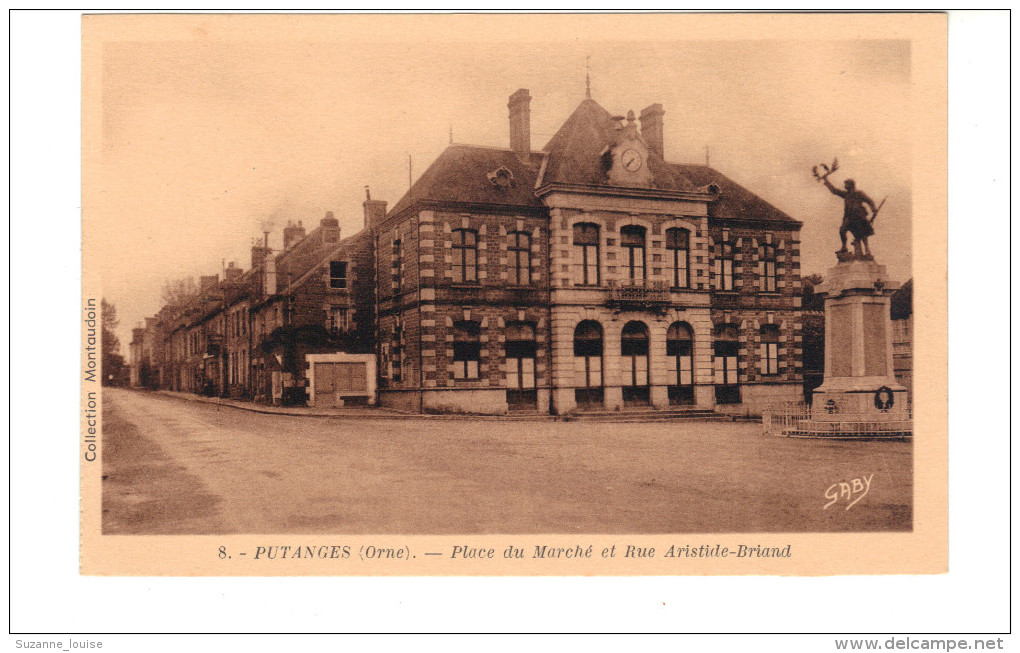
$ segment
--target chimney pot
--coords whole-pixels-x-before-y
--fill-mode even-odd
[[[510,135],[510,149],[522,159],[527,159],[531,152],[530,129],[530,105],[531,97],[528,89],[517,89],[510,97],[508,102]]]

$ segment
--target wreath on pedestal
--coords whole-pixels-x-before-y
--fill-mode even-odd
[[[882,386],[875,392],[874,399],[874,404],[877,409],[884,412],[888,411],[894,404],[895,398],[893,391],[888,386]]]

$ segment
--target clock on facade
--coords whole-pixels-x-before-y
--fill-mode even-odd
[[[642,165],[642,158],[640,153],[634,149],[627,149],[622,153],[621,160],[622,166],[627,170],[633,172],[639,170]]]

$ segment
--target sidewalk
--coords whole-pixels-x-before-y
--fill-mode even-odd
[[[466,419],[479,420],[520,421],[554,421],[555,417],[547,414],[493,415],[467,414],[432,414],[407,412],[389,408],[371,407],[320,408],[303,406],[295,407],[272,406],[253,402],[215,397],[208,397],[185,392],[162,390],[147,391],[148,392],[186,401],[214,404],[251,412],[300,417],[315,417],[360,419],[411,419],[434,420],[462,420]]]
[[[709,410],[659,410],[645,408],[614,412],[586,412],[558,415],[530,412],[510,413],[499,415],[490,415],[467,413],[452,413],[438,414],[407,412],[390,408],[372,407],[356,407],[330,408],[273,406],[238,400],[196,395],[191,393],[162,390],[148,392],[186,401],[214,404],[257,413],[306,417],[342,418],[361,420],[368,419],[464,420],[531,422],[571,422],[576,421],[614,423],[715,421],[736,421],[733,417],[716,413]]]
[[[362,419],[381,418],[390,419],[408,417],[418,417],[418,415],[384,408],[368,407],[323,408],[307,407],[288,407],[268,405],[247,401],[215,397],[208,397],[185,392],[180,392],[164,390],[156,390],[151,393],[186,401],[220,405],[241,410],[258,413],[308,417],[342,417]]]

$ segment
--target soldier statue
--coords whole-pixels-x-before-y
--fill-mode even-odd
[[[825,172],[820,175],[816,166],[813,171],[815,178],[826,186],[830,192],[844,199],[844,209],[843,220],[839,230],[841,242],[841,248],[836,255],[847,254],[847,232],[853,234],[855,253],[859,256],[871,257],[868,241],[868,237],[874,234],[873,223],[879,209],[868,195],[857,189],[854,179],[846,179],[844,183],[845,191],[834,187],[827,178],[838,169],[838,160],[834,160],[831,167],[824,164],[820,166]],[[870,208],[871,214],[869,218],[865,205]]]

